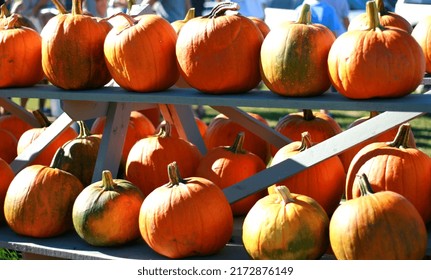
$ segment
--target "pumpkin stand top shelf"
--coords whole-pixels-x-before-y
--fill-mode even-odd
[[[119,87],[104,87],[99,89],[70,91],[60,89],[54,86],[48,85],[35,85],[37,86],[22,88],[8,88],[0,89],[0,97],[17,97],[59,99],[64,101],[71,100],[105,102],[152,103],[190,105],[196,105],[250,107],[313,109],[319,109],[372,111],[392,111],[415,112],[431,112],[431,96],[428,92],[424,94],[411,94],[405,97],[388,99],[377,99],[355,100],[349,99],[335,92],[326,92],[320,96],[305,98],[283,97],[267,90],[254,90],[240,94],[230,94],[216,95],[206,94],[193,89],[186,89],[172,88],[166,91],[140,93],[127,91]],[[426,85],[431,83],[431,79],[425,78],[423,82]]]

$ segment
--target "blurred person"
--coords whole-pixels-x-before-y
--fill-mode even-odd
[[[304,1],[300,0],[267,0],[266,3],[266,7],[272,8],[291,9],[295,9]]]
[[[227,2],[233,2],[238,3],[240,8],[239,11],[242,15],[247,17],[251,16],[262,19],[262,21],[265,17],[264,8],[266,4],[266,0],[232,0]],[[225,2],[221,0],[217,0],[217,2]]]
[[[346,31],[350,23],[349,16],[350,7],[349,6],[348,0],[322,0],[320,1],[325,2],[330,5],[334,8],[344,27]]]
[[[145,1],[151,6],[154,12],[162,17],[171,23],[177,20],[183,20],[188,11],[191,7],[191,0],[149,0]]]
[[[204,7],[205,0],[191,0],[191,7],[195,8],[195,16],[201,16],[203,15]]]

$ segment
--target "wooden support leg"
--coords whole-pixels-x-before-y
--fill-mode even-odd
[[[12,114],[16,115],[20,118],[34,127],[40,127],[39,123],[32,113],[27,110],[9,99],[8,98],[0,97],[0,106],[4,108],[4,109]]]

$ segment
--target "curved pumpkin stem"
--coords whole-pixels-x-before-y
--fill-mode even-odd
[[[110,190],[114,190],[116,185],[113,179],[112,174],[109,170],[103,170],[102,173],[102,183],[104,190],[108,191]]]
[[[82,0],[72,0],[72,12],[71,10],[72,15],[81,15],[83,14],[82,7]]]
[[[362,196],[371,195],[369,194],[374,194],[374,192],[371,187],[371,185],[366,174],[362,173],[364,174],[358,175],[360,174],[356,175],[358,177],[359,183],[359,188],[361,195]]]
[[[410,148],[408,141],[409,141],[409,136],[411,131],[411,127],[409,123],[405,123],[401,125],[400,126],[397,133],[397,134],[392,142],[388,143],[389,148],[390,147],[403,148]]]
[[[5,23],[4,29],[12,29],[21,27],[21,24],[19,22],[19,18],[17,14],[13,14],[7,18],[6,25]]]
[[[77,121],[77,122],[79,129],[79,133],[77,137],[75,138],[79,139],[83,139],[88,137],[92,135],[89,129],[85,123],[84,121],[80,120],[81,121]]]
[[[41,127],[47,127],[52,124],[51,123],[44,113],[38,109],[38,110],[31,111],[39,123]]]
[[[173,187],[179,185],[180,183],[184,183],[184,181],[180,174],[178,166],[176,162],[175,161],[167,165],[167,167],[169,180],[169,184],[168,187]]]
[[[382,0],[375,0],[378,11],[380,15],[381,18],[382,15],[386,15],[390,13],[388,11],[384,4],[384,1]]]
[[[311,24],[311,14],[310,5],[308,4],[303,4],[301,11],[298,18],[297,23],[302,24]]]
[[[304,151],[309,148],[313,145],[311,140],[311,136],[308,131],[301,133],[301,145],[298,150],[300,152]]]
[[[136,20],[131,16],[123,12],[119,12],[117,13],[110,16],[111,17],[101,19],[100,21],[108,21],[113,18],[119,16],[120,16],[124,17],[127,21],[129,25],[129,27],[134,25],[136,24]],[[116,34],[119,34],[123,29],[122,29]]]
[[[245,135],[244,132],[239,132],[232,146],[228,147],[227,150],[232,152],[233,153],[238,154],[242,154],[246,152],[243,148],[243,144],[245,139]]]
[[[169,137],[171,136],[172,128],[172,124],[166,121],[164,125],[160,127],[159,131],[158,132],[156,135],[158,137],[164,138]]]
[[[295,200],[292,195],[290,191],[286,186],[282,185],[280,186],[276,186],[275,189],[278,194],[280,194],[285,205],[286,204],[291,203],[295,201]]]
[[[378,111],[370,111],[369,114],[369,119],[370,119],[380,114],[379,113]]]
[[[64,147],[60,147],[56,152],[51,162],[50,167],[53,168],[61,169],[61,168],[63,161],[65,152],[63,148]]]
[[[366,12],[368,20],[368,28],[365,30],[376,30],[377,28],[382,30],[386,29],[380,24],[379,14],[376,3],[375,1],[368,1],[366,4]]]
[[[5,18],[11,15],[10,14],[10,13],[8,9],[7,8],[6,4],[2,4],[0,8],[0,18]]]
[[[238,11],[240,8],[239,4],[234,2],[226,1],[228,2],[220,2],[216,5],[213,8],[208,15],[202,17],[205,18],[215,18],[221,16],[226,15],[226,12],[230,11],[231,12]]]
[[[303,109],[303,119],[307,121],[311,121],[315,119],[316,118],[312,110],[310,109]]]
[[[52,1],[56,8],[59,12],[61,14],[67,14],[67,11],[64,5],[58,0],[52,0]]]

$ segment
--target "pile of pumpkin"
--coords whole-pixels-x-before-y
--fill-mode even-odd
[[[79,121],[81,131],[53,148],[54,152],[43,162],[38,161],[49,149],[45,148],[31,164],[15,175],[6,162],[2,162],[3,185],[0,194],[0,202],[4,202],[4,219],[9,227],[19,234],[41,238],[56,236],[74,228],[81,238],[94,246],[111,246],[124,244],[140,237],[159,254],[172,258],[214,254],[221,250],[232,236],[233,216],[244,216],[243,241],[246,250],[254,259],[317,259],[331,248],[338,259],[420,259],[424,257],[427,245],[426,225],[431,219],[431,158],[416,148],[409,124],[405,124],[384,139],[378,138],[317,164],[262,191],[232,204],[228,203],[221,190],[340,132],[340,127],[328,116],[307,109],[281,119],[275,129],[294,141],[280,149],[271,147],[257,136],[220,114],[202,132],[208,151],[204,156],[192,143],[173,134],[176,129],[166,122],[157,129],[146,123],[147,132],[123,146],[124,178],[112,178],[110,171],[104,171],[102,182],[91,182],[101,130],[91,132]],[[299,67],[304,75],[308,59],[279,66],[279,79],[272,80],[265,71],[263,54],[267,39],[281,36],[263,36],[253,22],[237,14],[225,14],[226,10],[239,8],[232,3],[221,3],[206,17],[188,19],[177,36],[173,25],[154,15],[144,15],[138,20],[124,14],[105,21],[80,14],[80,1],[74,1],[74,9],[70,15],[63,10],[46,25],[41,34],[40,56],[32,66],[41,62],[41,73],[55,86],[68,90],[102,87],[112,78],[124,89],[140,92],[164,90],[179,82],[179,72],[184,83],[203,92],[214,94],[252,90],[262,79],[272,91],[283,95],[308,96],[324,93],[331,84],[341,93],[357,93],[352,98],[369,98],[388,89],[384,97],[407,95],[421,82],[425,67],[425,58],[418,44],[407,32],[380,26],[375,3],[371,1],[367,8],[373,27],[365,33],[391,34],[410,43],[403,45],[414,57],[402,57],[412,70],[398,75],[390,62],[381,62],[404,53],[400,48],[373,60],[373,66],[392,67],[390,74],[388,69],[377,69],[377,74],[360,62],[334,68],[361,66],[348,70],[353,75],[328,74],[329,81],[321,89],[301,92],[301,87],[312,85],[328,72],[312,70],[298,89],[287,73],[297,73],[287,65]],[[309,13],[306,6],[298,23],[290,23],[287,28],[318,28],[320,34],[334,35],[320,26],[309,23]],[[228,54],[220,54],[210,47],[234,41],[244,44],[226,48]],[[59,28],[66,24],[70,26],[97,26],[90,35],[71,29]],[[22,78],[4,86],[28,86],[40,80],[39,76],[29,80]],[[199,30],[208,30],[206,25],[217,23],[213,28],[214,37],[203,37]],[[332,46],[347,36],[360,37],[366,31],[352,31],[332,42]],[[283,92],[271,87],[275,83],[295,89],[293,94]],[[350,51],[362,50],[363,54],[379,51],[382,46],[376,43],[379,47],[363,49],[356,45]],[[229,36],[219,27],[228,26],[239,36]],[[6,19],[8,26],[15,26],[18,18],[13,15]],[[130,120],[147,120],[138,112],[133,112]],[[347,61],[335,56],[344,52],[327,52],[326,57]],[[374,93],[358,96],[357,92],[374,87]],[[12,28],[13,32],[33,32],[23,27]],[[27,133],[41,133],[33,128],[21,133],[19,140]],[[366,77],[366,88],[361,84],[365,74],[373,74]],[[265,123],[264,119],[250,113],[254,117]],[[304,50],[304,55],[310,56],[312,52]],[[338,84],[335,77],[343,77]],[[344,194],[346,201],[340,204]]]

